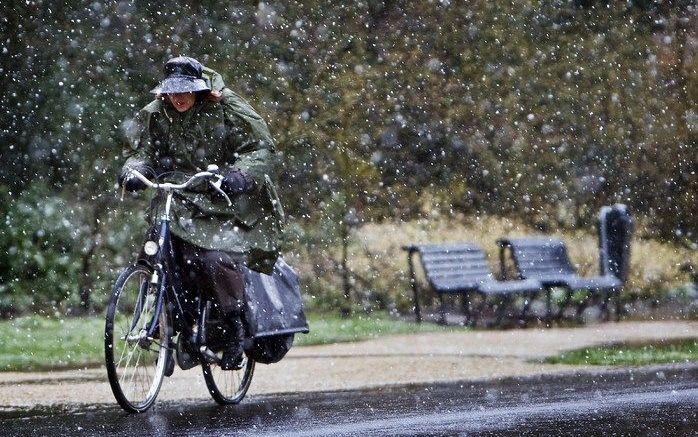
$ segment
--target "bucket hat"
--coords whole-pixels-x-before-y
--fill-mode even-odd
[[[189,57],[175,57],[167,61],[164,67],[164,71],[165,77],[155,88],[150,91],[153,94],[160,94],[181,93],[205,91],[210,91],[210,88],[202,77],[203,66],[197,60]]]

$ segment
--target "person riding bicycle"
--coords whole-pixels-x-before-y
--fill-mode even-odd
[[[189,57],[176,57],[167,61],[164,67],[165,78],[151,92],[156,98],[137,113],[132,121],[125,123],[126,144],[123,155],[127,158],[118,179],[120,185],[129,192],[146,188],[142,181],[132,176],[129,171],[134,168],[147,177],[180,184],[185,178],[214,164],[218,166],[222,175],[221,188],[232,201],[232,206],[206,182],[173,197],[171,229],[185,288],[207,294],[219,304],[232,333],[222,357],[221,369],[235,369],[242,363],[244,331],[242,320],[244,305],[244,282],[240,267],[243,262],[253,270],[270,274],[277,259],[283,213],[275,186],[278,158],[268,126],[246,100],[225,86],[221,75]],[[152,222],[158,218],[164,200],[160,195],[151,202],[149,217]]]

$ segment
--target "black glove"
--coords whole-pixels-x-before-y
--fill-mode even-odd
[[[121,172],[118,178],[119,187],[123,187],[127,191],[131,192],[143,190],[147,188],[146,184],[136,177],[130,174],[130,170],[133,169],[138,171],[142,174],[148,170],[143,167],[124,167]]]
[[[254,185],[254,180],[249,175],[238,169],[234,169],[227,173],[221,182],[221,189],[230,196],[244,193],[252,189]]]

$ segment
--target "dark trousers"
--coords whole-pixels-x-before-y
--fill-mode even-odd
[[[194,292],[198,291],[204,296],[212,299],[219,304],[224,314],[240,314],[243,308],[244,298],[244,278],[238,267],[243,258],[227,252],[203,249],[172,235],[172,243],[177,254],[177,260],[181,268],[183,285],[185,289]]]

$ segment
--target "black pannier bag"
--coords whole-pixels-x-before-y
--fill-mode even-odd
[[[245,316],[247,322],[248,336],[250,340],[246,345],[245,349],[248,356],[257,362],[266,364],[278,362],[284,357],[292,345],[295,333],[308,333],[309,329],[304,312],[298,277],[296,273],[281,257],[277,259],[272,275],[263,274],[244,267],[246,307]]]

